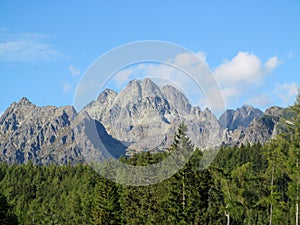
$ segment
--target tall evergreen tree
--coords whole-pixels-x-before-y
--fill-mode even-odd
[[[289,147],[289,156],[288,161],[289,175],[291,179],[291,181],[289,184],[289,196],[292,202],[295,206],[295,210],[291,210],[295,212],[295,220],[294,220],[296,225],[299,225],[299,195],[300,175],[299,171],[300,169],[299,165],[300,161],[300,87],[298,90],[298,94],[294,105],[292,108],[296,114],[291,123],[288,123],[289,131],[289,135],[286,135],[289,142],[290,142]]]
[[[93,198],[92,207],[92,217],[91,222],[94,224],[103,224],[107,225],[111,224],[111,225],[120,223],[120,211],[119,196],[118,189],[115,183],[102,177],[101,176],[96,185]]]
[[[170,148],[170,153],[174,158],[176,162],[176,167],[180,169],[175,175],[168,180],[168,199],[169,203],[168,208],[169,214],[168,212],[170,222],[176,222],[180,224],[185,224],[191,216],[189,214],[188,216],[190,207],[188,203],[191,201],[192,194],[189,185],[188,178],[191,174],[190,173],[191,171],[187,164],[186,166],[187,161],[194,152],[194,147],[191,141],[187,135],[187,126],[182,122],[179,126],[177,131],[174,137],[174,141]]]
[[[268,166],[265,173],[266,179],[270,180],[269,181],[269,194],[266,199],[269,204],[269,225],[272,225],[275,220],[275,224],[279,223],[284,217],[285,206],[284,191],[285,187],[282,187],[281,184],[286,185],[286,182],[281,182],[287,178],[287,173],[286,175],[287,167],[286,163],[287,161],[288,149],[287,142],[279,135],[276,140],[273,140],[265,146],[265,154],[267,158],[268,162]]]

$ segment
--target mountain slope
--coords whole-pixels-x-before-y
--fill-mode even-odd
[[[35,105],[25,98],[23,98],[17,103],[13,103],[1,117],[0,124],[0,160],[3,161],[20,164],[28,162],[29,160],[37,164],[46,164],[53,163],[60,164],[84,162],[84,158],[82,157],[81,150],[75,142],[74,126],[73,128],[75,118],[78,118],[75,109],[71,106],[62,107],[58,108],[53,106],[39,107]],[[104,127],[97,123],[97,129],[103,139],[107,139],[107,134]],[[109,139],[106,143],[111,144],[116,143]],[[114,156],[120,156],[122,153],[119,153]],[[119,149],[124,152],[124,147]]]
[[[290,110],[272,106],[263,113],[258,109],[248,106],[244,106],[236,110],[227,110],[218,120],[210,110],[206,109],[202,111],[198,106],[192,106],[184,94],[171,85],[160,87],[149,79],[143,80],[133,80],[119,93],[109,89],[105,89],[96,100],[90,103],[78,114],[72,106],[58,107],[51,106],[41,107],[35,105],[23,97],[18,103],[14,102],[0,118],[0,160],[12,163],[25,163],[30,160],[37,164],[46,164],[53,163],[60,164],[84,162],[85,159],[101,159],[113,157],[117,158],[125,154],[130,155],[135,152],[146,151],[156,152],[166,150],[174,140],[174,135],[180,122],[184,121],[188,128],[188,135],[195,146],[204,149],[215,148],[223,144],[228,145],[252,144],[257,142],[264,143],[269,140],[286,127],[286,122],[293,116]],[[92,151],[95,147],[99,151]]]
[[[256,118],[260,118],[261,117],[263,113],[262,111],[251,106],[247,106],[245,105],[235,110],[227,110],[221,115],[219,119],[220,123],[223,128],[227,128],[232,131],[236,129],[240,126],[245,128],[249,126],[252,121]]]
[[[189,129],[188,134],[191,138],[194,144],[202,148],[209,147],[214,147],[221,144],[222,136],[222,130],[217,119],[209,110],[201,111],[199,107],[193,107],[182,93],[175,88],[169,85],[160,88],[148,78],[141,80],[133,80],[119,93],[111,98],[101,98],[108,90],[104,91],[95,102],[86,106],[83,111],[88,112],[90,116],[103,124],[110,135],[119,140],[129,145],[129,150],[143,151],[158,148],[162,150],[168,147],[171,143],[178,125],[181,121],[185,121]],[[100,103],[99,99],[104,100]]]

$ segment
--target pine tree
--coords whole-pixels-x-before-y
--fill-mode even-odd
[[[269,195],[266,199],[269,203],[269,225],[272,225],[274,220],[279,221],[284,217],[283,214],[285,210],[285,203],[281,191],[280,187],[280,183],[286,176],[287,164],[286,166],[287,158],[287,154],[288,144],[282,136],[278,136],[276,140],[273,140],[265,146],[265,154],[268,161],[268,166],[265,173],[266,179],[270,180],[269,181]]]
[[[189,175],[189,169],[185,165],[194,151],[194,147],[191,142],[191,141],[187,135],[187,126],[182,122],[179,126],[177,131],[174,137],[174,141],[169,150],[170,153],[176,163],[175,167],[180,170],[168,180],[168,212],[169,222],[172,223],[184,224],[188,219],[188,206],[187,204],[190,200],[191,194],[189,189],[187,180]]]
[[[120,222],[120,213],[119,196],[118,189],[115,183],[102,177],[98,180],[98,181],[95,188],[93,200],[92,205],[92,221],[90,221],[94,224],[119,224]]]
[[[294,118],[292,123],[288,124],[289,131],[289,135],[287,137],[290,143],[289,146],[289,155],[288,162],[289,174],[292,181],[289,184],[289,196],[294,204],[295,204],[295,225],[299,225],[299,195],[300,175],[299,171],[300,169],[299,165],[300,161],[300,87],[298,90],[298,94],[296,98],[296,102],[292,108],[296,113],[296,115]]]

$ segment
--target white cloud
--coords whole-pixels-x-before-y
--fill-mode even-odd
[[[199,59],[204,63],[206,63],[206,58],[207,56],[205,52],[200,51],[195,54],[187,53],[178,54],[174,59],[170,59],[170,60],[166,62],[172,63],[179,67],[194,66],[199,66]],[[197,59],[195,56],[195,55],[198,57]]]
[[[10,33],[5,29],[1,28],[0,31],[0,61],[9,62],[19,62],[42,61],[46,61],[51,60],[60,55],[58,51],[54,49],[54,47],[48,43],[49,36],[43,34],[29,33],[24,33],[14,34]]]
[[[177,68],[164,63],[160,64],[154,64],[148,63],[150,64],[143,64],[139,65],[138,69],[144,71],[142,72],[138,72],[135,74],[143,74],[147,77],[151,77],[155,82],[157,84],[161,86],[168,85],[168,84],[173,86],[180,90],[192,101],[192,96],[196,91],[199,97],[199,89],[196,84],[191,77],[187,76],[184,72],[178,69]],[[184,65],[185,64],[181,64],[180,68],[183,69]],[[177,63],[174,65],[179,67]],[[195,100],[193,103],[196,104]]]
[[[266,76],[274,70],[281,63],[277,56],[270,57],[265,63],[259,57],[252,53],[246,52],[240,52],[230,60],[226,60],[219,66],[214,71],[218,86],[208,70],[206,57],[206,53],[202,52],[195,53],[197,54],[185,53],[177,55],[172,59],[167,60],[166,63],[141,63],[135,66],[119,71],[112,79],[118,87],[132,79],[141,79],[144,77],[151,77],[154,81],[160,85],[170,84],[178,88],[195,104],[200,105],[201,108],[215,106],[216,111],[216,105],[224,106],[223,98],[218,93],[222,92],[227,106],[230,107],[240,106],[242,104],[253,104],[257,106],[266,106],[274,100],[270,93],[265,93],[260,89]],[[194,77],[190,77],[188,73],[197,76],[197,82],[195,82]],[[201,63],[198,58],[203,62]],[[170,66],[170,64],[175,66]]]
[[[244,96],[248,95],[249,93],[253,93],[253,90],[263,83],[264,78],[278,66],[280,62],[276,56],[271,57],[263,64],[261,60],[257,56],[252,53],[246,52],[239,52],[234,58],[230,60],[226,59],[220,66],[215,69],[215,76],[220,85],[227,103],[230,106],[232,103],[237,102]],[[259,104],[264,104],[267,102],[266,95],[263,100],[259,102],[257,98],[249,99],[250,102],[255,102]]]
[[[207,54],[205,52],[201,51],[197,52],[196,54],[202,62],[207,64],[206,57],[207,59]]]
[[[74,77],[78,76],[79,74],[80,76],[80,69],[72,65],[71,64],[68,68],[71,76]]]
[[[117,85],[119,87],[124,84],[124,82],[130,81],[129,80],[130,75],[134,72],[133,71],[132,69],[123,69],[119,71],[113,76],[113,80]]]
[[[280,61],[278,60],[277,56],[273,56],[275,57],[271,57],[265,64],[266,70],[267,72],[271,72],[273,70],[279,65],[280,65]]]
[[[163,79],[155,81],[159,84],[164,85],[170,83],[174,85],[177,83],[181,85],[189,83],[191,80],[191,78],[188,78],[186,74],[179,69],[193,68],[195,70],[199,71],[198,65],[199,63],[199,59],[205,63],[206,58],[206,54],[203,52],[199,52],[195,54],[184,53],[178,55],[171,59],[168,60],[164,63],[155,63],[151,62],[141,63],[136,64],[128,68],[123,69],[114,74],[111,80],[113,82],[113,86],[119,88],[129,81],[133,79],[141,79],[145,77],[151,77],[154,79],[159,77]],[[168,64],[176,65],[174,67]],[[195,55],[198,57],[195,60]]]
[[[238,52],[236,56],[229,60],[227,59],[219,66],[214,70],[215,78],[219,85],[227,106],[232,107],[233,105],[248,104],[253,104],[257,106],[266,106],[271,103],[272,98],[269,94],[265,93],[256,94],[256,90],[259,90],[264,81],[265,77],[280,65],[281,63],[277,56],[270,57],[265,63],[259,57],[252,53],[246,52]],[[184,70],[193,71],[193,74],[204,74],[206,69],[207,60],[206,59],[206,53],[202,52],[199,52],[195,54],[200,58],[203,63],[201,64],[195,59],[194,55],[187,53],[177,55],[174,59],[167,61],[173,64]],[[199,93],[199,89],[193,88],[192,89],[191,80],[181,74],[177,73],[177,79],[173,69],[160,66],[155,68],[150,68],[154,74],[160,72],[166,74],[170,74],[168,78],[185,87],[189,87],[188,92],[192,92]],[[208,82],[207,76],[202,76],[203,82],[201,83],[202,87],[206,93],[202,94],[201,98],[205,97],[204,95],[210,96],[210,100],[218,98],[214,96],[214,91],[208,91],[216,86]],[[198,102],[203,102],[203,99],[200,99]],[[206,102],[202,107],[208,103]]]
[[[4,113],[5,112],[0,112],[0,118]]]
[[[216,82],[212,82],[212,77],[210,72],[205,64],[206,60],[206,54],[203,52],[199,52],[195,54],[187,53],[183,53],[179,54],[163,63],[143,63],[139,64],[130,71],[133,75],[128,78],[133,79],[140,79],[144,77],[149,77],[155,81],[158,85],[162,86],[168,84],[170,84],[182,91],[191,102],[192,104],[201,106],[201,108],[207,107],[212,108],[212,107],[216,108],[216,103],[212,104],[212,103],[208,101],[207,96],[210,96],[210,100],[217,101],[222,100],[219,95],[215,94],[216,92],[215,87],[217,86]],[[121,76],[127,78],[127,73],[128,72],[124,71],[125,75]],[[213,93],[217,98],[211,97]],[[195,79],[198,79],[196,83]]]
[[[294,103],[296,95],[298,94],[298,89],[299,87],[297,83],[285,83],[281,84],[276,84],[274,89],[273,92],[276,96],[282,100],[285,105],[291,105]]]
[[[248,52],[239,52],[233,59],[229,61],[227,60],[220,66],[215,70],[215,74],[218,80],[221,84],[234,84],[234,85],[240,82],[253,83],[258,83],[264,75],[263,71],[263,67],[261,62],[259,58],[253,54],[249,54]]]
[[[232,99],[236,96],[239,95],[239,90],[237,88],[233,87],[223,87],[222,90],[223,97],[227,100]]]

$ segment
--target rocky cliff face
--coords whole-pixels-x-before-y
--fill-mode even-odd
[[[62,164],[83,162],[86,156],[88,147],[91,149],[100,146],[93,140],[100,136],[102,141],[101,151],[105,148],[112,156],[117,158],[124,154],[126,146],[108,135],[103,125],[84,114],[78,115],[74,108],[71,106],[62,107],[58,108],[53,106],[39,107],[35,105],[25,98],[23,98],[17,103],[13,103],[2,116],[0,122],[0,160],[19,164],[28,162],[29,160],[37,164],[51,164],[49,163]],[[109,158],[106,154],[104,157]],[[86,143],[84,145],[78,143]]]
[[[38,107],[25,98],[13,103],[0,118],[0,160],[12,163],[25,163],[30,160],[37,164],[44,164],[55,163],[60,164],[84,162],[87,157],[100,159],[112,157],[118,157],[122,155],[140,151],[162,151],[169,147],[173,140],[174,135],[180,122],[184,121],[188,128],[188,135],[195,146],[202,148],[214,148],[223,144],[230,145],[239,145],[243,143],[264,143],[277,134],[279,130],[284,128],[282,118],[288,118],[290,111],[277,107],[272,107],[263,114],[261,111],[250,106],[244,106],[236,110],[227,110],[218,120],[210,110],[206,109],[202,111],[198,106],[192,106],[184,94],[172,86],[168,85],[159,87],[149,79],[131,81],[120,93],[107,89],[102,92],[96,100],[90,103],[78,114],[72,106],[58,108],[53,106]],[[91,152],[92,147],[97,147],[101,152]],[[97,140],[101,137],[101,143]]]
[[[280,133],[287,129],[287,124],[292,117],[295,116],[295,112],[287,108],[283,108],[275,106],[268,108],[265,112],[261,114],[260,111],[253,112],[253,109],[248,112],[249,118],[245,121],[249,121],[252,117],[253,119],[248,125],[244,126],[241,125],[234,129],[233,130],[225,129],[223,143],[231,145],[237,145],[251,143],[249,144],[259,143],[263,144],[271,139],[276,137]],[[242,122],[241,124],[246,124]]]
[[[1,139],[0,140],[0,157],[1,161],[8,161],[12,163],[24,163],[30,160],[37,164],[63,163],[73,162],[76,158],[76,161],[81,161],[80,153],[74,142],[74,133],[70,126],[70,125],[77,115],[76,111],[73,107],[69,106],[59,108],[51,106],[43,107],[38,107],[25,98],[23,98],[17,103],[12,103],[11,105],[1,117],[0,124]]]
[[[245,128],[248,127],[253,120],[261,117],[263,113],[262,111],[251,106],[247,106],[245,105],[235,110],[227,110],[223,113],[219,119],[220,123],[223,128],[228,128],[228,130],[232,131],[237,129],[237,128],[241,127]]]
[[[158,148],[163,150],[169,146],[173,140],[176,129],[180,122],[184,121],[189,128],[188,134],[191,138],[194,144],[202,148],[211,147],[221,144],[222,138],[222,130],[218,121],[214,115],[209,110],[201,111],[199,107],[193,107],[182,93],[175,88],[168,85],[160,88],[148,78],[143,80],[133,80],[118,94],[106,89],[96,101],[90,104],[83,109],[93,118],[102,123],[110,135],[128,145],[130,150],[144,151]],[[101,96],[111,96],[104,98]]]

